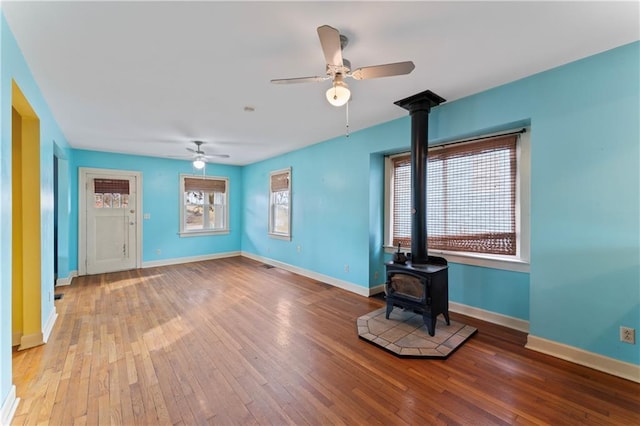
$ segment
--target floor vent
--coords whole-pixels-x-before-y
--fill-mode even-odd
[[[54,296],[54,300],[59,300],[63,298],[64,294],[60,293],[59,294],[55,294]]]
[[[276,268],[272,265],[264,264],[261,266],[266,269],[271,269]]]

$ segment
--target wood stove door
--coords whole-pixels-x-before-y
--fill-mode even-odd
[[[428,286],[428,277],[422,277],[414,274],[403,272],[394,271],[387,274],[387,295],[393,295],[393,297],[402,298],[421,304],[426,302],[428,295],[425,293]]]

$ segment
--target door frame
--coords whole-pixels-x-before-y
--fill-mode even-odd
[[[87,274],[86,256],[87,252],[86,217],[86,208],[87,176],[90,174],[101,174],[115,177],[128,176],[135,176],[136,180],[135,215],[136,221],[135,232],[136,236],[135,261],[135,269],[140,268],[142,264],[142,220],[143,216],[142,211],[142,173],[137,171],[106,169],[79,167],[78,196],[78,272],[80,276]]]

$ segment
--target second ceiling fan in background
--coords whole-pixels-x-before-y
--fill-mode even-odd
[[[193,159],[192,163],[194,167],[199,170],[203,169],[208,161],[213,157],[222,158],[229,158],[229,155],[225,154],[207,154],[203,151],[201,147],[205,142],[197,140],[192,141],[196,145],[195,149],[188,147],[187,146],[186,150],[193,153]]]

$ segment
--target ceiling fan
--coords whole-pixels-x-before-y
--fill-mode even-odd
[[[192,142],[196,145],[196,149],[188,147],[186,149],[194,154],[193,164],[194,168],[199,169],[203,169],[207,161],[208,160],[214,157],[221,158],[229,158],[229,154],[205,154],[201,147],[206,142],[196,140]]]
[[[399,62],[358,68],[352,71],[350,62],[342,56],[342,51],[348,43],[348,38],[344,35],[340,34],[338,30],[328,25],[324,25],[317,28],[318,34],[326,62],[326,76],[319,76],[279,79],[274,79],[270,82],[277,84],[284,84],[314,82],[318,82],[331,79],[333,84],[326,92],[327,101],[335,106],[342,106],[349,101],[351,93],[344,79],[349,77],[360,80],[408,74],[412,72],[415,67],[412,61]]]

